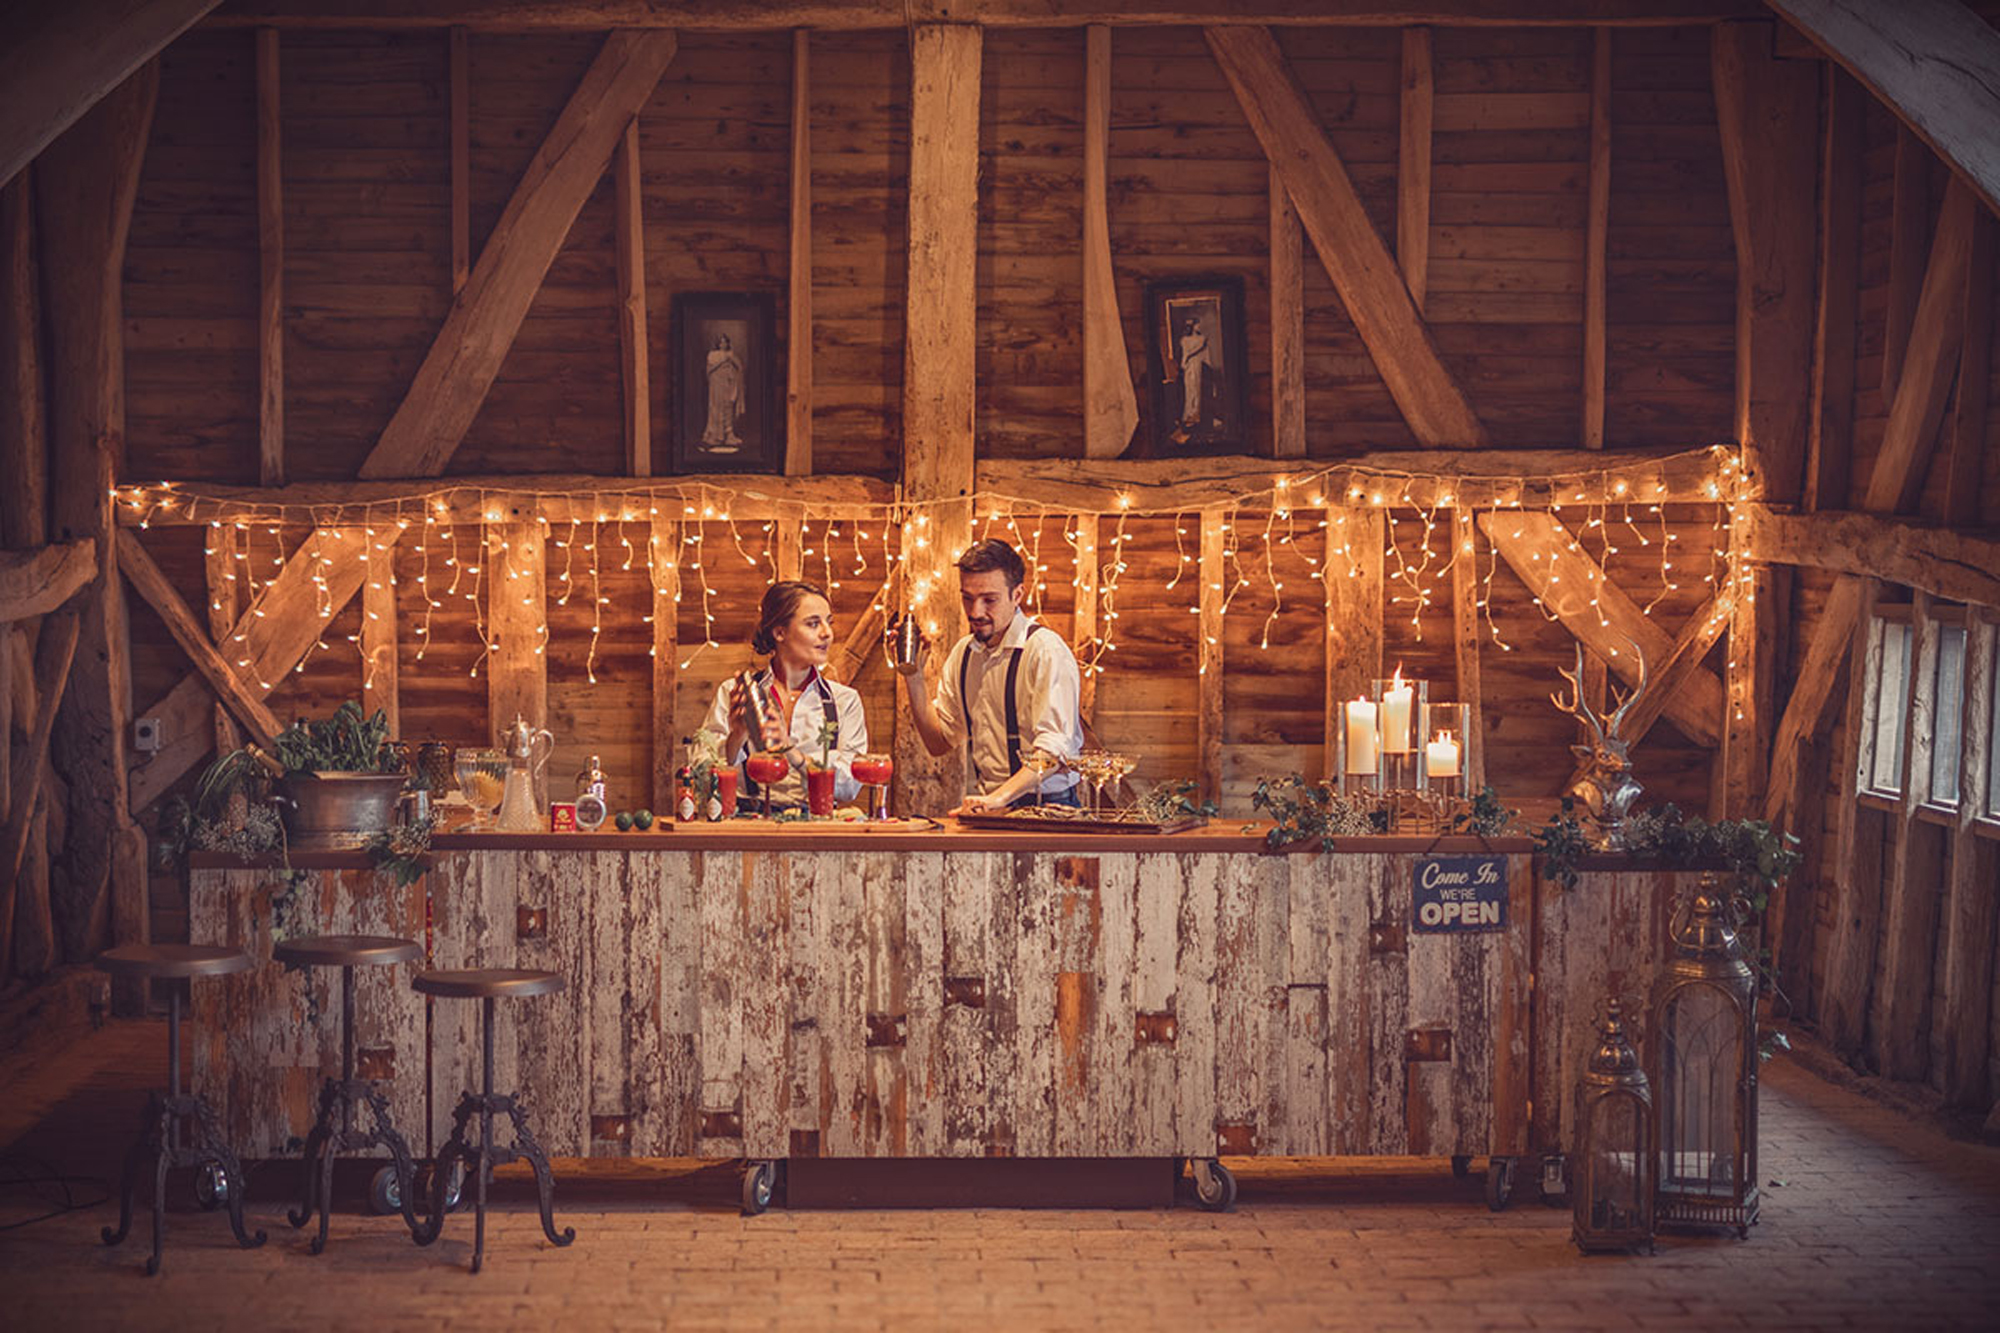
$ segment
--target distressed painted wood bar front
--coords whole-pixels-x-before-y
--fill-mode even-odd
[[[1030,849],[1005,836],[736,833],[443,840],[420,891],[353,869],[307,867],[281,915],[288,931],[406,922],[421,911],[395,895],[429,893],[433,966],[551,968],[570,981],[561,995],[500,1011],[497,1083],[519,1089],[553,1155],[751,1157],[1209,1157],[1221,1155],[1520,1155],[1561,1150],[1561,1105],[1602,995],[1643,988],[1659,955],[1674,875],[1599,870],[1566,895],[1538,882],[1526,840],[1499,840],[1484,852],[1507,867],[1504,928],[1433,934],[1412,919],[1413,878],[1428,855],[1482,851],[1477,842],[1355,839],[1333,853],[1269,854],[1252,835],[1208,833],[1134,844],[1070,835]],[[261,971],[219,986],[194,1063],[196,1085],[221,1106],[231,1134],[273,1156],[305,1129],[322,1043],[300,1040],[304,982]],[[192,874],[192,938],[268,949],[274,869],[204,865]],[[401,976],[377,1006],[389,1070],[402,1104],[422,1105],[422,1007]],[[477,1033],[450,1005],[436,1010],[427,1053],[436,1118],[473,1076]]]

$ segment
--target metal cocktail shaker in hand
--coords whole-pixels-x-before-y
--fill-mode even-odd
[[[884,657],[891,669],[909,675],[919,663],[926,644],[919,622],[914,612],[890,614],[885,622],[884,639]]]
[[[783,731],[783,710],[773,692],[772,682],[760,674],[746,669],[739,674],[738,679],[742,688],[746,725],[748,733],[747,742],[752,753],[768,749],[766,738],[775,730]]]

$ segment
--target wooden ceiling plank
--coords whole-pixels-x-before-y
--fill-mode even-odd
[[[1443,362],[1396,263],[1370,221],[1340,157],[1327,138],[1270,31],[1251,27],[1208,27],[1204,31],[1211,50],[1272,165],[1279,171],[1304,227],[1385,384],[1419,443],[1431,448],[1486,445],[1486,430]]]
[[[611,33],[524,173],[399,407],[358,472],[364,478],[440,475],[475,418],[534,299],[577,214],[604,173],[631,120],[644,105],[676,52],[677,40],[672,30]]]

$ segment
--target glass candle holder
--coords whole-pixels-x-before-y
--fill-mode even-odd
[[[1388,791],[1421,791],[1427,788],[1423,759],[1424,739],[1422,732],[1428,704],[1428,682],[1398,675],[1373,682],[1372,696],[1378,710],[1377,732],[1379,747],[1379,788]]]

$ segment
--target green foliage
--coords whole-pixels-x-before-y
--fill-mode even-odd
[[[435,816],[428,816],[421,820],[406,824],[398,824],[373,835],[364,847],[372,865],[379,871],[393,875],[399,885],[406,886],[420,878],[428,867],[428,855],[435,826]]]
[[[1318,841],[1323,850],[1332,850],[1334,838],[1369,834],[1379,831],[1369,812],[1335,791],[1329,783],[1307,783],[1295,776],[1273,782],[1261,780],[1252,798],[1253,808],[1270,813],[1275,825],[1266,835],[1267,845],[1274,849],[1302,842]]]
[[[266,803],[269,781],[266,772],[246,750],[237,750],[221,757],[205,769],[189,795],[174,798],[163,807],[158,823],[156,855],[164,870],[178,866],[191,850],[227,852],[248,858],[270,854],[283,844],[283,828],[274,810]]]
[[[339,706],[330,718],[322,720],[299,719],[274,738],[273,751],[288,775],[328,773],[390,773],[398,771],[401,763],[387,747],[390,729],[384,709],[366,717],[358,703],[350,699]]]
[[[1544,872],[1566,890],[1575,889],[1579,876],[1577,862],[1593,848],[1575,814],[1574,801],[1565,796],[1558,811],[1533,838],[1536,851],[1544,859]]]
[[[1144,819],[1157,824],[1188,817],[1210,818],[1217,814],[1217,805],[1211,800],[1197,801],[1198,784],[1194,779],[1183,778],[1178,780],[1156,783],[1136,801],[1134,809]]]
[[[1801,861],[1796,836],[1776,830],[1763,820],[1710,820],[1684,814],[1671,803],[1631,815],[1622,826],[1625,854],[1672,868],[1704,868],[1721,864],[1744,889],[1751,912],[1762,912],[1771,892]],[[1545,870],[1566,889],[1576,886],[1578,860],[1593,849],[1568,797],[1561,809],[1535,837],[1537,850],[1545,859]]]
[[[1468,809],[1454,814],[1450,823],[1452,832],[1467,832],[1483,837],[1498,836],[1508,831],[1519,812],[1504,805],[1491,785],[1483,785]]]

